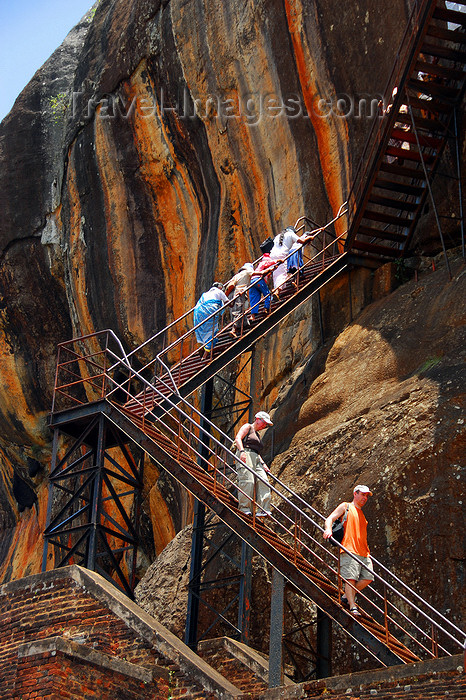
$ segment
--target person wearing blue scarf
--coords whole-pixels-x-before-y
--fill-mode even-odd
[[[225,294],[221,283],[215,282],[210,289],[202,294],[194,309],[194,317],[195,333],[198,343],[204,345],[200,352],[202,357],[205,351],[209,351],[217,342],[216,333],[217,335],[219,318],[223,313],[224,309],[217,314],[214,313],[230,301]]]

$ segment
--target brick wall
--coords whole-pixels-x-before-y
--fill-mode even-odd
[[[311,700],[324,697],[330,700],[464,700],[466,696],[466,676],[464,671],[462,654],[412,664],[372,670],[303,683],[287,689],[282,688],[270,689],[263,693],[262,700]]]
[[[18,660],[17,670],[13,696],[19,700],[31,700],[35,698],[57,698],[83,700],[83,698],[106,697],[121,700],[135,700],[148,697],[160,699],[168,697],[168,685],[151,681],[145,682],[114,670],[111,672],[107,669],[70,656],[59,651],[31,655]]]
[[[85,700],[96,698],[101,700],[168,700],[202,698],[283,700],[295,698],[306,700],[323,696],[339,700],[405,700],[463,700],[466,696],[466,677],[462,669],[463,657],[459,656],[376,670],[268,690],[266,679],[266,662],[252,651],[231,640],[211,640],[201,652],[230,682],[159,624],[100,577],[76,566],[12,582],[0,587],[0,699],[31,700],[35,698]]]
[[[164,638],[159,627],[152,629],[150,619],[141,609],[139,618],[136,606],[122,597],[122,602],[111,585],[103,580],[91,590],[98,576],[88,572],[89,586],[84,586],[69,574],[80,567],[71,567],[13,582],[0,587],[0,698],[81,698],[99,698],[103,700],[159,698],[206,698],[239,696],[239,691],[230,694],[215,690],[215,673],[167,631]]]

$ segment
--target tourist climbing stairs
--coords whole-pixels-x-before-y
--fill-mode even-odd
[[[128,398],[128,407],[140,412],[154,412],[156,403],[164,396],[177,400],[181,397],[187,397],[236,358],[248,350],[302,304],[318,293],[322,287],[352,264],[358,264],[359,260],[349,253],[340,251],[345,234],[332,238],[326,230],[336,219],[319,231],[312,243],[303,245],[304,265],[292,274],[282,287],[272,292],[270,313],[266,310],[263,299],[260,303],[257,316],[253,319],[247,309],[234,324],[231,319],[228,304],[196,326],[193,319],[194,313],[192,309],[130,353],[127,360],[144,355],[150,358],[139,371],[142,376],[153,381],[158,392],[143,388],[136,398]],[[198,343],[196,337],[196,328],[213,319],[209,350],[200,355],[203,346]],[[296,230],[300,235],[304,234],[304,222],[298,220]],[[343,204],[336,218],[344,216],[346,210]],[[241,294],[247,297],[251,286]]]
[[[349,225],[346,249],[386,260],[401,257],[406,251],[431,189],[431,183],[439,168],[440,160],[449,139],[458,137],[457,112],[465,92],[466,26],[466,3],[457,3],[462,11],[449,9],[439,0],[424,0],[415,3],[389,79],[362,154],[349,199]],[[459,178],[459,172],[451,175]]]
[[[51,426],[66,428],[82,420],[86,403],[101,411],[125,439],[137,445],[186,489],[215,513],[219,518],[283,575],[300,593],[312,601],[368,652],[384,665],[413,662],[419,659],[456,653],[465,635],[375,559],[376,582],[358,596],[360,616],[355,616],[343,605],[338,549],[322,540],[323,516],[279,480],[271,476],[273,498],[271,515],[264,517],[253,499],[251,516],[239,511],[238,506],[236,472],[238,459],[231,449],[231,439],[184,399],[174,402],[168,397],[155,403],[158,415],[136,407],[149,390],[157,394],[159,390],[131,367],[118,339],[110,330],[67,343],[65,362],[63,354],[58,366]],[[129,389],[126,379],[129,369],[146,390],[128,397]],[[71,373],[75,381],[69,382]]]

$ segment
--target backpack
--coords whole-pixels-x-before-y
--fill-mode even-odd
[[[349,508],[349,504],[348,502],[345,512],[343,516],[335,521],[332,526],[332,538],[337,541],[331,543],[335,545],[341,544],[344,536],[345,531],[344,524],[346,522]]]

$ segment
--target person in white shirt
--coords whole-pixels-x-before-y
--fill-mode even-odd
[[[275,260],[286,258],[290,253],[294,251],[293,255],[278,266],[273,273],[273,287],[278,292],[293,272],[302,267],[302,253],[301,246],[314,238],[317,234],[304,233],[300,238],[293,227],[288,227],[274,238],[274,244],[269,256]]]

